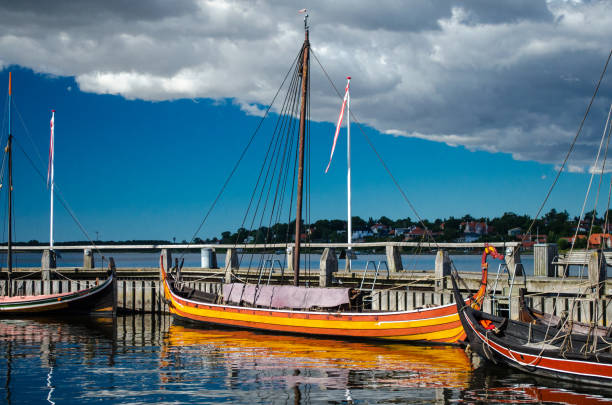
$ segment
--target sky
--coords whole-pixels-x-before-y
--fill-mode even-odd
[[[55,240],[84,240],[83,228],[91,238],[106,240],[145,239],[190,240],[274,96],[303,41],[303,17],[296,11],[306,7],[310,17],[310,40],[313,51],[338,90],[344,88],[346,75],[351,75],[351,109],[422,219],[456,216],[495,217],[507,212],[535,215],[553,181],[581,121],[612,46],[612,1],[518,0],[489,2],[484,0],[396,1],[364,2],[342,1],[164,1],[23,1],[0,1],[0,88],[3,94],[2,143],[6,143],[8,71],[13,72],[13,132],[17,144],[15,156],[15,239],[49,241],[49,198],[46,181],[50,110],[56,109],[56,189],[80,222],[77,226],[60,202],[56,202]],[[346,134],[342,131],[329,174],[324,175],[341,101],[314,58],[311,67],[312,168],[311,219],[346,217]],[[401,196],[356,125],[352,125],[353,215],[364,217],[416,218],[416,214]],[[569,162],[546,206],[579,215],[612,98],[612,84],[607,74]],[[265,147],[264,134],[252,146],[198,236],[207,239],[240,225]],[[598,208],[607,202],[609,177],[603,176]]]

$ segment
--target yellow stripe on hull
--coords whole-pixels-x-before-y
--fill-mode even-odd
[[[445,340],[455,338],[459,336],[463,332],[463,328],[464,327],[460,326],[455,328],[440,331],[436,332],[432,332],[419,334],[415,334],[403,336],[384,336],[378,337],[381,339],[397,340],[416,341],[421,341],[425,340],[430,341]]]
[[[397,329],[416,328],[431,326],[454,322],[459,320],[458,314],[454,314],[428,319],[424,319],[388,322],[382,321],[355,321],[324,320],[261,315],[254,315],[228,311],[197,308],[183,305],[175,301],[174,304],[179,311],[188,314],[202,317],[262,324],[306,328],[342,329],[343,330],[370,330],[389,331]],[[441,339],[450,337],[454,334],[461,333],[452,328],[452,332],[443,331],[448,335],[432,338],[435,339]],[[443,332],[431,332],[423,335],[438,334]]]

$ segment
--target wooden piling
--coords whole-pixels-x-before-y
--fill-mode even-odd
[[[336,256],[334,248],[326,248],[321,256],[320,263],[319,286],[322,287],[332,287],[332,274],[338,271],[338,260]]]

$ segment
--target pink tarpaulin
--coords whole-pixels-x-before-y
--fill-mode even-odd
[[[349,303],[349,288],[313,288],[290,286],[276,286],[264,285],[260,286],[252,285],[246,285],[239,283],[233,283],[223,285],[224,303],[238,304],[242,302],[252,305],[275,308],[286,308],[307,309],[315,307],[326,308],[332,308]]]
[[[239,304],[242,298],[244,288],[244,284],[240,283],[233,283],[229,284],[223,284],[223,303]]]
[[[256,305],[264,307],[270,307],[276,286],[263,285],[265,286],[260,286],[258,290],[257,295]]]

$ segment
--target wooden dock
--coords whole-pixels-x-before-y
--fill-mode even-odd
[[[596,267],[599,251],[584,252],[582,262],[575,253],[566,264],[564,258],[556,253],[555,246],[537,244],[534,254],[534,276],[522,277],[519,254],[506,256],[506,264],[509,270],[498,277],[491,271],[489,278],[490,299],[485,300],[485,310],[515,316],[518,312],[518,288],[526,288],[528,299],[534,307],[557,315],[573,310],[578,321],[589,320],[594,312],[598,315],[598,325],[612,325],[612,281],[606,278],[605,266]],[[346,248],[347,244],[305,244],[307,248],[323,249],[319,269],[309,272],[302,272],[301,279],[307,285],[339,285],[372,291],[373,308],[384,310],[409,310],[454,302],[450,288],[451,263],[446,249],[481,248],[483,244],[430,244],[439,249],[431,269],[404,271],[399,249],[417,243],[397,242],[352,244],[353,249],[385,248],[388,271],[365,271],[361,269],[338,269],[336,250]],[[188,249],[224,250],[226,267],[222,268],[182,268],[183,279],[192,287],[208,292],[219,292],[224,282],[234,279],[273,284],[287,283],[294,278],[291,266],[262,274],[252,269],[238,268],[235,246],[203,245],[173,245],[167,246],[142,245],[138,246],[102,246],[98,248],[108,256],[112,256],[111,250],[137,252],[157,251],[164,254],[166,265],[171,265],[171,251]],[[89,247],[62,247],[57,250],[84,250],[84,262],[81,268],[49,268],[49,263],[44,263],[45,257],[44,247],[17,247],[20,251],[40,251],[43,262],[40,269],[15,268],[12,275],[12,291],[19,295],[64,292],[85,288],[106,277],[106,269],[95,268]],[[117,262],[118,287],[117,302],[119,311],[133,313],[164,313],[169,311],[163,299],[158,267],[124,268]],[[480,280],[480,271],[460,273],[471,291],[477,290]],[[576,265],[585,267],[584,278],[568,276],[567,267]],[[491,243],[501,249],[514,248],[516,244]],[[0,282],[0,292],[6,292],[6,272]],[[265,249],[286,249],[287,245],[271,246],[266,244]],[[217,263],[213,253],[211,267]]]

